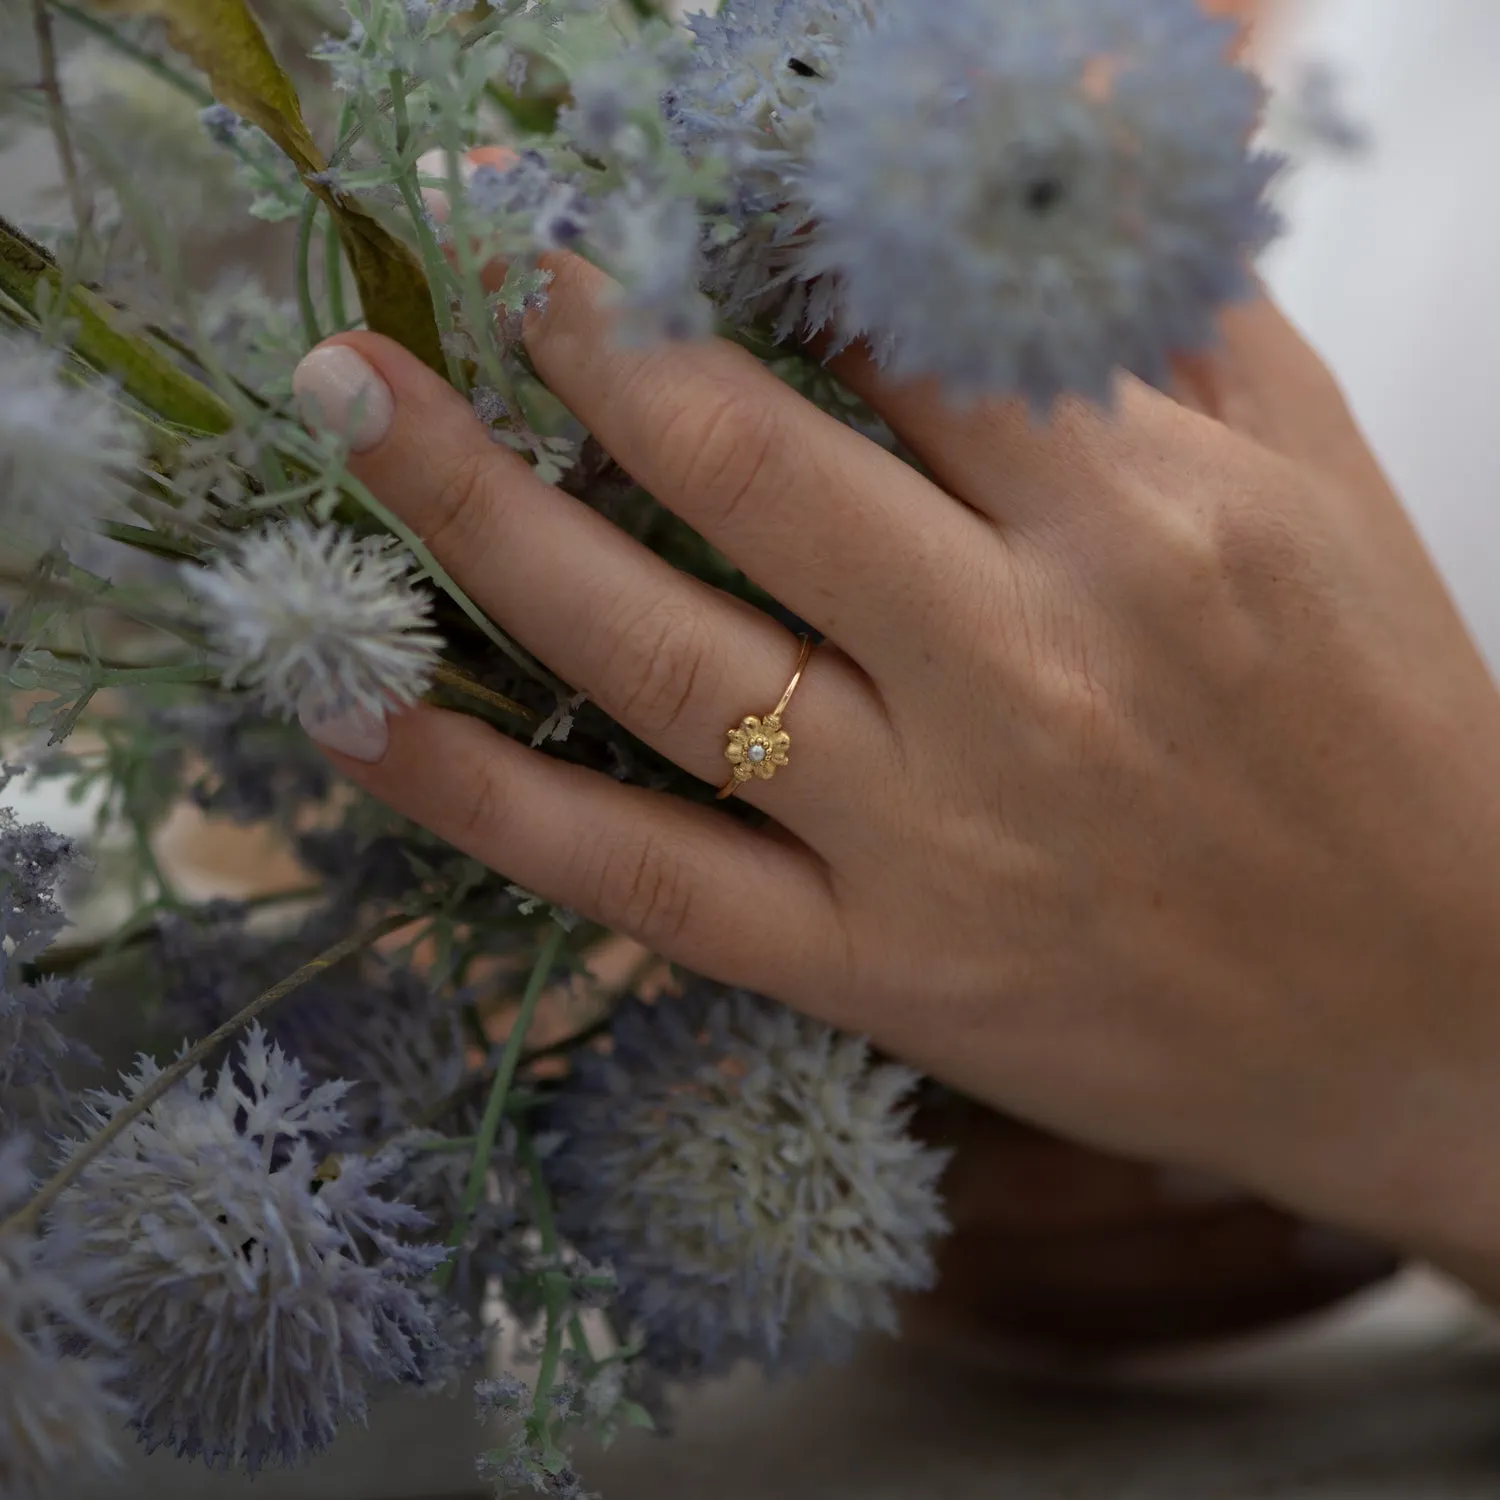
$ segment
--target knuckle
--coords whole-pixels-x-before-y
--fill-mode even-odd
[[[425,523],[419,529],[434,552],[454,553],[472,546],[480,530],[482,518],[494,495],[491,480],[493,453],[481,450],[463,452],[448,461],[437,480],[426,508]]]
[[[599,857],[594,882],[596,909],[607,923],[656,949],[669,950],[689,925],[693,900],[692,884],[682,861],[658,838],[648,834],[631,841],[608,845]]]
[[[465,779],[466,791],[457,820],[453,842],[463,848],[490,847],[493,843],[506,817],[500,780],[495,774],[481,767]]]
[[[605,708],[646,739],[659,739],[672,734],[683,723],[709,686],[704,680],[713,660],[708,628],[702,614],[691,606],[652,600],[645,608],[635,607],[622,618],[617,614],[600,625],[605,638],[595,654],[600,661],[598,696]]]
[[[682,484],[695,512],[711,526],[731,526],[750,500],[767,488],[785,441],[782,422],[773,407],[754,395],[727,388],[685,402],[663,422],[664,448],[678,455],[677,464]]]

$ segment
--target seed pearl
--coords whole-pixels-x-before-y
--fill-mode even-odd
[[[757,743],[750,746],[748,753],[748,758],[751,762],[758,763],[764,761],[766,754],[766,750],[764,745]]]

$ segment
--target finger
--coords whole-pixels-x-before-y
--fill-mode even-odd
[[[348,334],[322,346],[300,365],[294,384],[311,420],[341,427],[346,420],[336,408],[354,403],[380,421],[351,440],[350,470],[416,531],[470,597],[518,641],[632,732],[693,774],[717,785],[727,779],[726,730],[748,714],[763,714],[775,704],[792,673],[799,647],[790,632],[757,609],[680,572],[577,499],[541,481],[518,455],[491,440],[462,397],[401,347],[374,334]],[[835,648],[817,652],[787,717],[796,764],[744,794],[819,846],[849,772],[843,758],[850,744],[883,746],[889,734],[878,699],[861,673]]]
[[[547,259],[554,276],[546,311],[527,330],[528,347],[539,375],[625,469],[783,604],[830,635],[866,667],[909,643],[910,623],[892,601],[893,586],[916,597],[943,597],[953,589],[953,562],[991,539],[983,524],[909,467],[801,397],[745,351],[723,341],[624,348],[615,337],[610,278],[578,257],[563,255]]]
[[[1131,378],[1119,380],[1115,408],[1104,411],[1081,398],[1065,397],[1056,403],[1047,422],[1038,422],[1022,399],[989,399],[962,405],[952,402],[937,379],[897,382],[886,378],[865,346],[856,345],[833,358],[829,365],[840,381],[875,410],[944,487],[977,511],[1006,526],[1024,528],[1036,524],[1049,529],[1060,516],[1082,508],[1095,509],[1110,477],[1151,438],[1159,407],[1169,400]]]
[[[467,716],[422,706],[388,720],[388,746],[373,765],[332,753],[342,770],[374,796],[476,859],[522,885],[711,978],[773,993],[790,991],[825,953],[837,925],[836,909],[818,859],[786,837],[777,838],[673,797],[621,785],[604,775],[532,752]]]

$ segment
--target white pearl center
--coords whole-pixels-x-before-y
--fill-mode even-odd
[[[766,754],[766,749],[764,744],[756,743],[751,745],[748,751],[748,758],[751,762],[758,763],[764,761]]]

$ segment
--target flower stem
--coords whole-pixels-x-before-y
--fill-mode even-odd
[[[322,341],[323,337],[312,292],[310,272],[312,238],[320,202],[310,191],[305,197],[299,217],[295,257],[295,273],[297,300],[302,324],[305,350],[310,350]]]
[[[337,943],[255,998],[228,1020],[184,1052],[149,1085],[114,1114],[104,1126],[82,1144],[26,1204],[0,1223],[0,1240],[33,1227],[39,1217],[133,1122],[148,1110],[223,1043],[280,1000],[338,963],[413,920],[408,913],[389,915]]]
[[[543,1440],[548,1423],[547,1403],[561,1358],[565,1326],[564,1319],[566,1291],[559,1274],[555,1273],[547,1278],[544,1343],[533,1387],[532,1414],[527,1424],[529,1437],[534,1441]],[[539,1239],[544,1256],[555,1257],[558,1251],[558,1240],[552,1218],[550,1198],[541,1177],[541,1166],[529,1136],[524,1136],[521,1148],[532,1178],[534,1207],[538,1222]]]
[[[523,993],[520,1006],[507,1038],[478,1130],[471,1165],[458,1215],[449,1235],[447,1244],[455,1250],[462,1245],[482,1194],[508,1096],[536,1008],[558,956],[565,936],[562,928],[552,923],[539,951]],[[434,1272],[433,1280],[440,1289],[445,1288],[452,1275],[455,1260],[451,1257]]]
[[[323,228],[324,266],[324,281],[330,322],[334,332],[344,331],[350,326],[344,294],[342,244],[337,231],[336,223],[331,214],[326,217]]]
[[[67,110],[59,80],[57,54],[52,24],[45,0],[33,0],[33,15],[37,49],[42,75],[42,90],[46,99],[49,122],[57,154],[68,191],[75,222],[78,246],[83,246],[92,221],[92,203],[83,184],[68,125]]]
[[[481,684],[464,671],[446,662],[438,665],[434,672],[435,680],[457,693],[477,699],[509,715],[534,724],[539,722],[539,715],[513,700]]]
[[[434,314],[440,335],[453,335],[455,328],[451,300],[448,290],[450,271],[430,222],[430,216],[420,196],[417,170],[414,163],[407,161],[411,133],[404,76],[399,69],[391,71],[389,78],[396,135],[396,161],[387,163],[395,174],[396,183],[411,220],[432,300]],[[462,362],[453,349],[451,337],[443,341],[444,358],[450,385],[467,396],[469,388]]]

